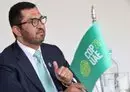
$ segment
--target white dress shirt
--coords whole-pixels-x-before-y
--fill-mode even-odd
[[[37,71],[36,61],[37,61],[35,57],[33,57],[33,53],[34,54],[36,50],[24,45],[17,40],[17,42],[20,48],[21,48],[28,58],[34,69],[38,76],[38,69]],[[48,70],[44,61],[43,63],[46,69],[50,79],[52,82],[55,89],[57,90],[52,79]],[[41,51],[40,45],[38,50]],[[55,91],[53,92],[57,92],[59,91]],[[43,60],[44,60],[44,59],[43,58]]]

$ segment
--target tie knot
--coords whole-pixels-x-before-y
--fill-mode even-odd
[[[36,50],[34,54],[32,55],[38,59],[36,60],[40,60],[41,58],[41,52],[38,50]]]

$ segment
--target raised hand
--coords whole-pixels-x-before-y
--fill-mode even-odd
[[[73,73],[69,70],[69,68],[63,66],[59,67],[56,61],[54,61],[53,64],[55,72],[57,79],[61,81],[62,83],[66,85],[70,85],[72,82],[73,77]]]

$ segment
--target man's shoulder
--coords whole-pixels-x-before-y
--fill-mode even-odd
[[[43,49],[59,49],[59,47],[55,45],[46,43],[42,43],[41,46]]]
[[[13,52],[13,48],[15,48],[14,44],[15,45],[13,42],[12,44],[7,47],[1,52],[0,57],[0,65],[12,65],[10,64],[14,63],[14,59],[13,58],[15,54]]]
[[[15,43],[12,43],[12,44],[6,47],[1,53],[2,56],[2,54],[6,54],[6,55],[10,53],[8,52],[12,52],[13,48],[16,48],[14,47]]]
[[[42,43],[41,46],[41,50],[45,52],[46,53],[53,54],[57,54],[55,53],[59,54],[57,53],[62,54],[63,54],[59,47],[55,45],[46,43]]]
[[[53,47],[51,46],[55,46],[57,45],[47,43],[43,43],[40,45],[44,46],[48,46]]]

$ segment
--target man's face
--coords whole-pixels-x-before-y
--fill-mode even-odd
[[[31,21],[33,20],[30,20],[35,18],[38,19],[42,18],[41,17],[41,15],[37,8],[33,8],[31,9],[26,9],[21,11],[21,13],[23,17],[22,21],[20,22],[22,23],[26,22],[28,23],[26,23],[21,25],[20,32],[21,30],[21,36],[22,42],[29,45],[29,44],[36,45],[40,45],[44,39],[45,35],[45,29],[46,31],[45,26],[45,24],[43,24],[39,21],[38,25],[37,26],[33,26]],[[30,21],[28,22],[26,21]]]

